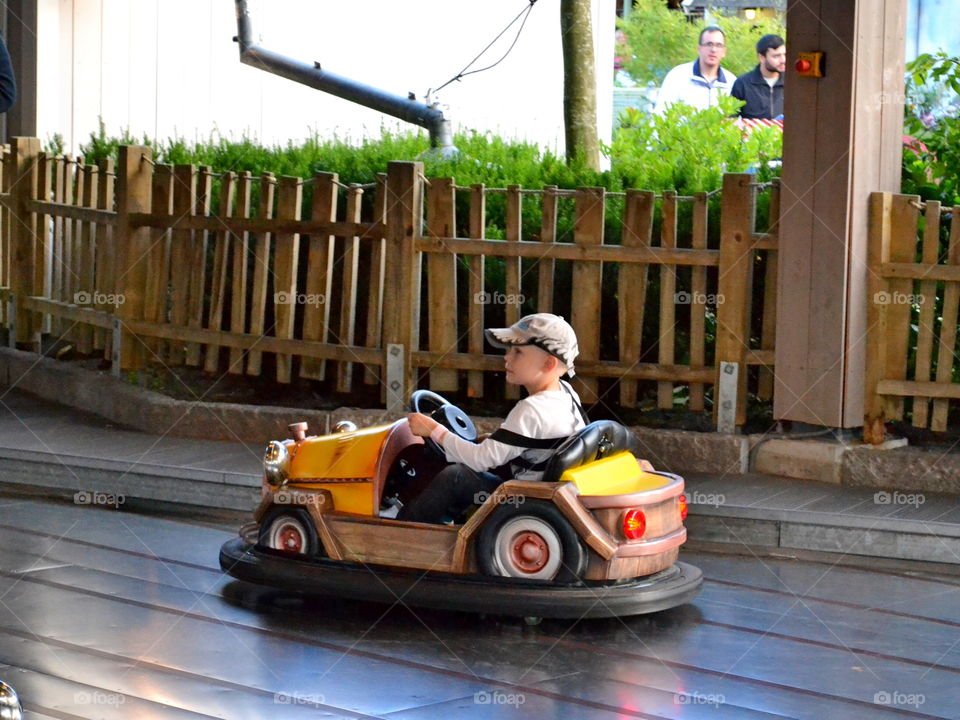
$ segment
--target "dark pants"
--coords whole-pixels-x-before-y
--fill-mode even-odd
[[[476,472],[464,464],[454,463],[443,468],[420,494],[401,509],[397,516],[398,520],[421,522],[441,522],[446,516],[455,519],[472,505],[482,503],[504,480],[490,472]]]

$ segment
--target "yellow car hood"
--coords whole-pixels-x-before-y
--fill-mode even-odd
[[[381,449],[392,425],[388,424],[370,427],[350,432],[307,438],[290,450],[293,454],[290,475],[290,480],[327,479],[349,479],[372,478],[375,472]]]

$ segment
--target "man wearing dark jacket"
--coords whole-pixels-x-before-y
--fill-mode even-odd
[[[740,117],[746,119],[773,119],[783,114],[783,75],[786,63],[785,39],[777,35],[769,34],[760,38],[756,45],[759,63],[752,71],[738,77],[731,90],[731,95],[747,103],[740,109]]]
[[[16,85],[11,60],[3,39],[0,37],[0,113],[5,113],[12,107],[16,99]]]

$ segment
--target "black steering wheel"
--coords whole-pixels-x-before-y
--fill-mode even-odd
[[[410,407],[413,412],[420,413],[427,415],[461,438],[469,442],[475,442],[478,436],[477,431],[470,417],[462,410],[438,394],[428,390],[422,389],[413,392],[411,396]],[[424,439],[426,446],[438,453],[443,457],[446,453],[429,437]]]

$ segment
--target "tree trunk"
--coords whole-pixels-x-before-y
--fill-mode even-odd
[[[578,160],[594,170],[599,170],[599,143],[597,125],[595,65],[591,15],[591,0],[561,0],[561,25],[564,67],[564,111],[566,154],[568,162]]]

